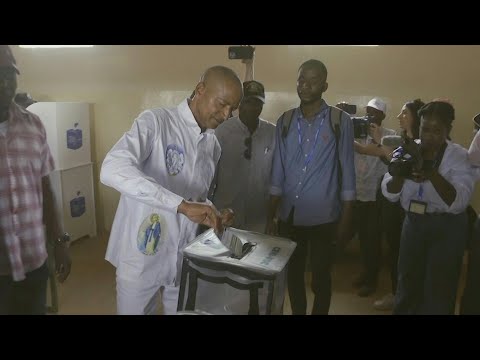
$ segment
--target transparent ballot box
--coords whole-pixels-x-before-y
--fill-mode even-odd
[[[198,236],[183,250],[183,262],[177,311],[201,311],[211,314],[230,315],[253,314],[282,314],[286,283],[287,264],[296,246],[294,242],[288,239],[232,228],[226,228],[220,239],[211,229]]]

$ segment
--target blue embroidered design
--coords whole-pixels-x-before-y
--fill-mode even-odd
[[[185,159],[184,151],[181,146],[173,144],[167,145],[166,154],[166,162],[167,168],[169,175],[174,176],[178,174],[182,171],[184,165]]]
[[[137,247],[143,254],[148,255],[153,255],[158,252],[160,242],[160,238],[162,231],[160,221],[160,216],[155,213],[145,219],[140,227],[137,238]]]

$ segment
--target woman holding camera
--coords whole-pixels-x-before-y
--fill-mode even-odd
[[[354,145],[357,152],[361,154],[380,157],[387,163],[391,160],[392,154],[396,147],[401,145],[402,138],[418,139],[420,123],[420,119],[418,115],[418,110],[425,104],[419,99],[406,102],[397,116],[402,133],[401,135],[392,135],[381,137],[380,127],[375,124],[370,124],[370,136],[374,139],[375,143],[373,144],[362,144],[356,141]]]
[[[420,146],[411,141],[409,147],[418,146],[422,158],[414,163],[412,172],[406,177],[386,174],[382,182],[382,194],[390,201],[395,202],[399,200],[406,213],[401,236],[398,264],[398,282],[393,314],[454,314],[458,283],[467,236],[467,216],[465,211],[470,201],[474,186],[474,179],[467,157],[467,150],[448,140],[454,118],[454,109],[451,104],[443,101],[432,101],[421,108],[419,114],[421,118],[420,133]],[[406,148],[408,152],[415,150]]]

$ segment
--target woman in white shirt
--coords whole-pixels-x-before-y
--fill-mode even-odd
[[[443,101],[434,101],[425,105],[419,112],[421,119],[419,148],[423,163],[408,176],[386,174],[382,182],[382,192],[387,199],[394,202],[399,200],[406,213],[401,238],[398,265],[398,283],[393,314],[454,314],[459,275],[467,237],[467,217],[465,211],[471,199],[474,183],[466,149],[448,140],[454,117],[454,109],[451,104]]]

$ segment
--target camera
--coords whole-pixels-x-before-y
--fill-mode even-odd
[[[346,102],[341,102],[337,104],[336,103],[336,107],[346,112],[350,115],[355,115],[357,111],[357,106],[354,104],[349,104]]]
[[[366,138],[368,135],[369,128],[371,123],[373,123],[373,117],[366,115],[368,116],[360,117],[353,117],[351,118],[353,123],[354,133],[354,138]]]
[[[388,172],[393,176],[408,177],[412,176],[412,171],[424,168],[424,163],[421,154],[420,149],[420,145],[416,142],[405,137],[404,141],[404,146],[401,146],[394,150],[392,155],[392,159],[388,166]]]
[[[252,46],[232,46],[228,48],[228,58],[231,59],[242,59],[240,60],[247,59],[253,59],[254,52],[255,48]]]

